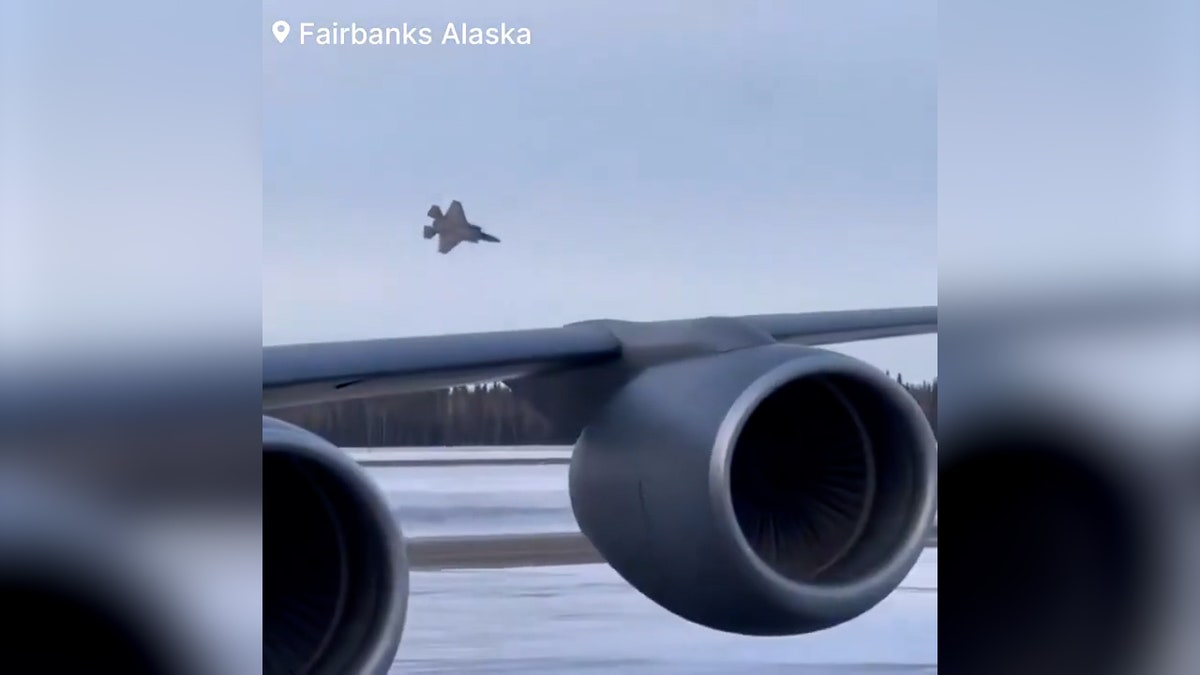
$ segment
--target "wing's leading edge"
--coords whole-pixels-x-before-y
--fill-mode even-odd
[[[507,380],[550,371],[558,372],[620,360],[624,346],[617,333],[617,325],[636,326],[654,334],[667,355],[675,345],[681,355],[689,344],[722,340],[711,332],[714,326],[762,334],[764,338],[813,346],[937,332],[937,307],[904,308],[765,315],[640,323],[596,321],[556,328],[263,347],[263,406],[267,409],[326,401],[432,389],[490,381]]]

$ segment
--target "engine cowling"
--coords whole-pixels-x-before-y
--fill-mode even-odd
[[[406,621],[409,573],[402,532],[390,513],[385,499],[363,471],[342,450],[304,429],[266,416],[263,422],[263,507],[264,511],[263,616],[263,665],[266,673],[386,673],[394,660]]]
[[[770,345],[654,366],[635,377],[608,402],[579,437],[570,468],[570,497],[578,524],[609,564],[629,583],[660,606],[689,621],[722,631],[753,635],[793,635],[825,629],[854,618],[876,605],[900,584],[921,553],[936,504],[936,443],[925,417],[909,393],[883,373],[855,359],[832,352],[789,345]]]

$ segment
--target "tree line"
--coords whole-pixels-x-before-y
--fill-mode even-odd
[[[572,445],[576,440],[574,431],[547,418],[505,386],[497,383],[302,406],[273,411],[272,415],[312,431],[342,447],[414,447],[517,445]],[[906,383],[898,374],[895,379],[906,388],[924,411],[932,426],[936,430],[937,381],[916,384]]]

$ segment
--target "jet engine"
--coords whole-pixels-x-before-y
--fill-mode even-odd
[[[266,673],[387,673],[398,648],[406,618],[408,591],[408,567],[402,533],[389,512],[384,498],[363,471],[342,450],[306,430],[272,418],[263,417],[263,508],[264,512],[263,613],[263,665]]]
[[[936,443],[925,417],[909,393],[885,374],[853,358],[827,351],[781,343],[676,361],[650,368],[633,377],[601,409],[579,437],[569,471],[570,499],[580,528],[614,570],[644,595],[683,619],[722,631],[752,635],[793,635],[821,630],[848,621],[875,606],[901,583],[922,552],[936,506]]]

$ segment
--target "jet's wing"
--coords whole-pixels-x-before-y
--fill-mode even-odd
[[[461,237],[454,235],[445,233],[441,233],[439,237],[438,249],[439,253],[446,254],[456,247],[462,240]]]
[[[539,373],[568,371],[620,360],[631,349],[629,335],[635,335],[636,349],[663,361],[704,352],[720,352],[745,346],[747,340],[762,342],[779,341],[813,346],[937,332],[937,307],[905,308],[706,318],[653,322],[593,321],[556,328],[263,347],[263,407],[268,408],[432,389],[490,381],[509,380]]]
[[[446,214],[446,219],[452,223],[460,225],[466,225],[467,221],[464,210],[460,202],[454,199],[451,203]]]

